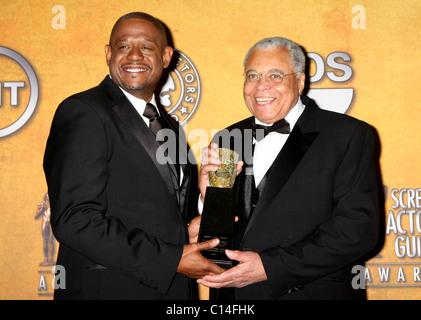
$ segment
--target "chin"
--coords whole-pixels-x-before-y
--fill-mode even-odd
[[[131,84],[123,83],[123,88],[128,91],[141,91],[145,89],[146,85],[147,84]]]
[[[272,123],[277,121],[278,120],[276,116],[266,114],[258,113],[260,112],[256,112],[252,114],[260,121],[266,123]]]

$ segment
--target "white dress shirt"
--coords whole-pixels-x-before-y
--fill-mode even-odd
[[[142,114],[144,113],[146,106],[147,102],[141,99],[134,96],[123,89],[120,88],[125,95],[140,115],[143,119],[149,128],[149,119]],[[150,103],[154,105],[157,110],[158,114],[160,115],[159,111],[156,107],[155,95],[153,95],[151,100]]]
[[[256,187],[258,185],[268,170],[271,166],[284,145],[290,134],[284,134],[276,132],[271,132],[263,139],[258,142],[254,139],[255,147],[253,162],[253,168]],[[284,119],[290,124],[290,130],[292,131],[295,124],[302,113],[305,107],[302,103],[299,98],[297,103],[290,111]],[[265,125],[267,126],[267,124],[263,123],[257,119],[255,119],[256,124]]]

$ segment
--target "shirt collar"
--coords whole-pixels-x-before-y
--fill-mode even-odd
[[[136,109],[140,115],[143,115],[147,102],[142,99],[138,98],[124,90],[125,89],[120,88],[128,99]],[[158,108],[156,108],[156,104],[155,95],[153,95],[151,100],[149,103],[153,104],[157,110],[158,114],[159,112]]]
[[[146,107],[147,102],[142,99],[138,98],[133,95],[129,93],[125,90],[119,86],[119,87],[138,112],[142,117]],[[155,96],[153,93],[153,95],[150,102],[149,103],[153,104],[157,110],[157,111],[160,116],[160,112],[159,109],[155,106],[157,105],[156,103]],[[111,75],[108,76],[112,79]]]

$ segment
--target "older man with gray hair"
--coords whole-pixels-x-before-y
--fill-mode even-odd
[[[211,145],[202,152],[204,158],[200,173],[200,187],[203,198],[209,183],[207,176],[210,171],[215,171],[220,163],[214,150],[225,134],[234,130],[242,132],[241,142],[232,144],[238,153],[247,149],[247,143],[252,144],[253,155],[249,162],[245,156],[244,166],[236,181],[238,221],[236,225],[237,250],[227,250],[226,255],[236,262],[235,266],[219,275],[205,276],[197,282],[211,288],[211,298],[222,299],[365,299],[365,291],[351,288],[351,268],[358,263],[374,248],[378,240],[379,199],[376,173],[375,140],[372,126],[349,116],[319,109],[312,100],[302,94],[305,84],[305,55],[297,44],[285,38],[277,37],[264,39],[256,43],[248,52],[244,64],[244,100],[252,116],[229,127],[216,135]],[[245,139],[247,130],[253,130],[253,139]]]

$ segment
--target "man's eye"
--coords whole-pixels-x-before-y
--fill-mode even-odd
[[[272,73],[274,74],[270,74],[270,78],[274,79],[278,79],[282,78],[283,75],[278,73]]]
[[[258,76],[257,74],[248,74],[247,78],[251,79],[255,79],[259,77]]]

